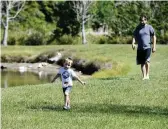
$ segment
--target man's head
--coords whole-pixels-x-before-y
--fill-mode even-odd
[[[66,58],[64,63],[64,67],[68,69],[71,67],[73,62],[71,58]]]
[[[145,15],[141,15],[139,19],[141,25],[145,25],[147,22],[147,16]]]

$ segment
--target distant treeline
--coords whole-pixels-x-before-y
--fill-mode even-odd
[[[88,43],[94,43],[103,44],[107,43],[111,44],[126,43],[124,44],[131,43],[132,34],[139,21],[139,16],[142,14],[146,14],[148,17],[148,23],[152,25],[156,31],[157,39],[157,43],[164,44],[168,44],[168,1],[106,1],[93,1],[89,9],[88,13],[89,19],[86,23],[85,30],[86,28],[86,35]],[[81,24],[77,18],[76,12],[73,9],[72,5],[72,1],[27,1],[24,7],[14,21],[9,23],[9,32],[8,45],[37,45],[60,44],[81,44]],[[1,26],[2,33],[3,33],[3,27]],[[1,35],[1,41],[2,39],[2,34]]]

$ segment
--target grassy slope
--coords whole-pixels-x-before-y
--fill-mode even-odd
[[[125,71],[126,74],[129,69],[133,66],[131,65],[135,65],[135,51],[132,51],[130,45],[74,45],[76,46],[70,45],[55,46],[36,46],[32,47],[32,46],[27,47],[23,46],[10,46],[6,48],[2,47],[2,54],[1,56],[6,58],[10,60],[16,59],[17,61],[17,58],[22,57],[26,59],[28,58],[33,60],[34,59],[42,53],[46,53],[46,55],[48,55],[54,52],[60,52],[64,55],[71,56],[74,58],[77,58],[86,60],[88,62],[98,62],[112,64],[113,69],[112,70],[108,70],[108,74],[107,73],[107,71],[104,72],[104,71],[99,74],[96,74],[95,77],[99,77],[103,76],[105,77],[108,75],[113,75],[111,74],[116,75],[120,74]]]
[[[86,79],[87,84],[85,87],[81,86],[76,80],[71,96],[72,111],[62,111],[63,99],[61,85],[60,81],[57,80],[57,84],[49,84],[33,86],[26,86],[4,89],[2,89],[2,128],[5,129],[13,128],[22,129],[54,129],[61,128],[84,129],[88,128],[95,129],[95,128],[102,129],[168,129],[168,57],[168,46],[158,46],[157,52],[152,56],[151,75],[151,79],[148,81],[141,81],[141,75],[139,67],[134,64],[135,52],[131,51],[130,46],[114,45],[103,45],[99,46],[91,46],[82,50],[82,46],[73,47],[74,51],[79,51],[78,55],[82,54],[86,57],[90,55],[91,58],[95,58],[93,55],[99,54],[100,57],[106,57],[112,60],[128,64],[132,67],[126,76],[122,76],[99,79]],[[87,53],[85,56],[85,54],[87,49]],[[114,54],[116,58],[113,58]]]
[[[84,58],[92,60],[92,59],[102,61],[116,61],[114,60],[120,61],[124,59],[125,60],[127,60],[128,56],[134,52],[132,51],[131,50],[131,46],[129,45],[97,45],[91,44],[93,45],[65,45],[41,46],[14,46],[2,47],[1,50],[1,55],[5,55],[20,56],[36,56],[40,54],[41,53],[48,51],[59,51],[63,53],[66,53],[79,58],[84,57]],[[122,57],[125,56],[124,58]],[[133,56],[132,54],[131,56]]]

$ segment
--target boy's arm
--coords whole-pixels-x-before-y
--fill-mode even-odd
[[[59,76],[60,78],[60,74],[58,73],[53,79],[51,82],[53,83]]]
[[[76,79],[83,85],[87,84],[84,82],[76,75],[75,78]]]

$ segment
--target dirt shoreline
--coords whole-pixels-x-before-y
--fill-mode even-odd
[[[39,72],[43,72],[47,74],[56,74],[61,66],[55,64],[43,63],[1,63],[1,70],[17,71],[22,72],[33,72],[38,74]],[[92,76],[89,75],[85,75],[80,72],[81,71],[76,71],[74,68],[74,70],[78,76],[82,76],[82,78],[87,78]],[[3,67],[5,68],[2,68]]]
[[[42,63],[1,63],[1,70],[3,65],[4,69],[9,70],[14,70],[21,71],[26,72],[24,71],[37,72],[42,71],[50,73],[56,73],[58,70],[60,66],[56,65],[52,65],[52,64],[45,63],[45,65],[42,65]]]

